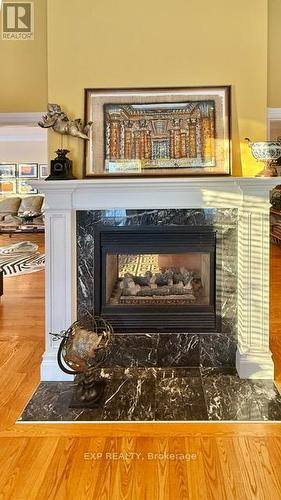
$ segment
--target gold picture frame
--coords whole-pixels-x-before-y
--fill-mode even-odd
[[[93,125],[90,132],[89,141],[85,141],[84,169],[84,177],[144,177],[167,176],[196,176],[231,175],[230,132],[230,86],[216,86],[210,87],[136,89],[85,89],[85,122],[92,121]]]
[[[17,190],[16,189],[16,180],[13,178],[9,179],[7,178],[3,178],[5,179],[0,179],[0,195],[11,195],[16,194]]]

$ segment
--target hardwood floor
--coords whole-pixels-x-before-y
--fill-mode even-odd
[[[14,422],[26,401],[32,394],[39,379],[39,368],[44,347],[44,272],[39,272],[4,279],[4,294],[1,299],[0,314],[0,414],[0,428]],[[16,242],[29,240],[38,244],[41,252],[44,248],[43,235],[14,235],[10,238],[6,235],[0,235],[0,246],[10,245]]]
[[[5,279],[4,294],[0,308],[1,331],[0,336],[0,498],[14,500],[77,499],[112,500],[165,500],[208,499],[225,500],[268,499],[277,500],[281,498],[281,425],[269,423],[249,424],[191,423],[143,424],[13,424],[39,381],[39,366],[44,347],[43,337],[44,321],[44,272]],[[277,341],[281,338],[279,304],[281,276],[281,249],[272,248],[272,295],[271,318],[272,344],[277,365],[276,376],[280,378],[281,368],[281,350]],[[0,245],[8,244],[17,240],[0,237]],[[191,454],[190,460],[172,457],[169,453],[174,455]],[[43,247],[42,236],[33,236],[27,239],[39,242]]]

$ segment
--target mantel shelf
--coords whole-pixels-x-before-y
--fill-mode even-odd
[[[46,209],[54,210],[59,209],[89,210],[94,209],[119,209],[186,208],[220,208],[224,207],[237,208],[246,203],[255,204],[257,210],[268,210],[270,192],[279,182],[279,178],[213,177],[176,177],[172,178],[111,178],[83,179],[64,181],[56,181],[34,180],[29,183],[46,195]]]
[[[29,183],[41,190],[72,189],[88,189],[92,187],[98,188],[123,187],[153,187],[153,188],[185,186],[186,187],[208,187],[212,186],[212,188],[226,186],[248,187],[254,189],[266,188],[270,189],[281,183],[281,176],[279,182],[279,177],[213,177],[187,177],[139,178],[97,178],[53,181],[37,180],[30,180]]]

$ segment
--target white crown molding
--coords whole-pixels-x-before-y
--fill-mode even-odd
[[[28,112],[24,113],[0,113],[0,125],[28,125],[35,126],[39,123],[38,122],[42,117],[43,112]]]

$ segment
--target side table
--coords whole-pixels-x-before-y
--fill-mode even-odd
[[[0,226],[0,234],[8,234],[11,238],[12,234],[21,233],[44,233],[45,229],[43,225],[33,224],[21,224],[23,225],[15,226]]]

